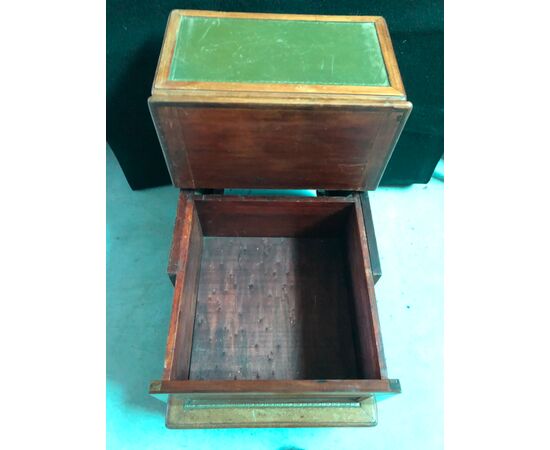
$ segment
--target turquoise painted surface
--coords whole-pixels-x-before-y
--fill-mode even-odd
[[[189,17],[183,16],[179,27],[169,79],[175,81],[193,81],[337,85],[388,86],[389,82],[374,23],[348,22],[328,22]]]
[[[317,197],[317,190],[295,190],[287,189],[281,190],[259,189],[224,189],[224,195],[251,196],[287,196],[310,197]]]
[[[164,427],[165,404],[147,394],[149,382],[161,376],[172,301],[173,288],[166,274],[166,269],[178,195],[178,189],[166,187],[136,191],[130,189],[114,156],[109,149],[107,157],[107,409],[107,449],[112,450],[210,449],[215,450],[331,450],[335,449],[418,450],[441,450],[443,446],[443,183],[434,177],[427,186],[417,185],[404,188],[380,188],[370,194],[383,275],[375,287],[389,375],[400,379],[403,393],[378,404],[379,425],[373,428],[338,428],[169,430]]]

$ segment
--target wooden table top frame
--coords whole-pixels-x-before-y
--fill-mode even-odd
[[[184,90],[217,92],[219,95],[230,92],[245,92],[249,94],[255,92],[263,92],[297,94],[320,94],[345,96],[388,97],[398,100],[406,100],[406,94],[394,53],[386,22],[382,16],[348,16],[248,13],[191,10],[173,10],[170,15],[167,26],[153,85],[152,95],[167,95],[180,93]],[[260,19],[269,20],[336,22],[361,22],[374,23],[377,33],[389,81],[389,86],[361,86],[341,85],[281,83],[249,83],[227,82],[179,81],[170,81],[169,77],[176,41],[177,33],[182,17],[193,17],[228,18],[248,20]]]
[[[360,197],[357,193],[344,197],[245,197],[197,194],[182,190],[178,206],[184,211],[178,249],[178,259],[172,312],[162,380],[151,382],[150,393],[169,402],[166,423],[169,428],[333,426],[371,426],[376,424],[375,398],[401,392],[399,381],[387,378],[374,290],[374,282]],[[307,361],[276,359],[274,342],[252,345],[252,340],[237,345],[239,330],[253,336],[264,317],[256,317],[253,303],[242,301],[243,293],[206,294],[208,278],[220,263],[220,272],[237,269],[230,255],[224,260],[208,257],[216,252],[216,242],[225,242],[222,252],[231,253],[224,238],[247,241],[255,237],[270,240],[296,239],[309,250],[317,241],[326,247],[316,254],[318,260],[326,252],[334,252],[334,238],[342,243],[342,272],[347,278],[349,290],[334,298],[328,294],[319,300],[324,307],[350,308],[348,320],[339,332],[322,328],[320,323],[330,327],[333,311],[325,311],[309,329],[324,336],[297,337],[281,325],[282,321],[265,314],[266,336],[276,336],[283,345],[277,351],[302,351],[318,339],[326,348],[334,337],[340,339],[340,351],[318,357],[307,356]],[[241,296],[240,309],[223,316],[227,322],[220,323],[210,307],[214,301],[228,299],[227,295]],[[203,321],[229,336],[221,347],[209,346],[201,325]],[[302,283],[309,289],[314,289],[324,279],[336,279],[325,271],[316,278],[307,269],[302,278],[296,278],[296,284]],[[309,301],[293,305],[303,309],[300,320],[313,320]],[[258,267],[264,267],[258,258],[245,263],[261,279]],[[342,356],[336,353],[346,354],[348,368],[335,367]],[[338,273],[337,250],[328,257]],[[320,374],[343,374],[344,378],[314,377]],[[298,373],[297,378],[278,378],[293,370]],[[272,287],[282,279],[274,270]],[[266,281],[273,266],[266,263]],[[228,362],[219,361],[220,349]],[[335,287],[328,282],[327,289],[333,293]],[[211,367],[218,363],[223,367],[218,371]],[[225,303],[219,302],[218,310],[225,309]],[[258,293],[253,301],[264,301]],[[322,272],[329,267],[321,261]],[[259,351],[259,357],[249,356]],[[242,372],[234,370],[239,364]],[[305,260],[307,266],[315,262]],[[321,289],[315,295],[323,296]],[[255,378],[251,370],[257,370]]]

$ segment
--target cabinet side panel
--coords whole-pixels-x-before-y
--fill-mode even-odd
[[[347,240],[348,248],[348,256],[352,288],[354,296],[354,302],[356,321],[356,329],[358,357],[363,377],[369,379],[387,378],[379,323],[374,292],[374,281],[371,269],[366,236],[360,203],[357,198],[354,213],[350,215]]]
[[[170,176],[173,185],[180,188],[188,188],[192,189],[196,187],[189,162],[183,132],[182,125],[179,119],[178,112],[176,108],[163,107],[151,97],[148,102],[152,118]]]
[[[380,104],[376,106],[235,104],[206,104],[157,100],[151,102],[152,112],[173,182],[178,188],[217,188],[314,189],[318,188],[352,190],[376,189],[408,113],[406,101],[397,107]]]
[[[365,177],[363,181],[366,190],[375,190],[378,186],[387,166],[407,120],[412,109],[412,104],[407,102],[403,102],[403,109],[395,110],[387,107],[385,111],[380,110],[380,115],[383,116],[381,123],[366,159],[365,168]]]
[[[202,231],[193,201],[188,198],[186,202],[177,267],[173,306],[168,338],[163,379],[188,379],[192,343],[192,336],[194,324],[201,255],[202,251]]]
[[[176,277],[179,267],[179,259],[182,234],[183,230],[185,207],[187,199],[185,192],[181,191],[179,195],[175,222],[174,226],[173,235],[167,270],[169,277],[173,285],[175,285]]]

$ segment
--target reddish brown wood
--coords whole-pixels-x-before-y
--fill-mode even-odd
[[[197,210],[201,219],[204,236],[283,237],[316,236],[329,236],[342,235],[342,228],[352,208],[353,201],[344,198],[340,199],[291,198],[211,196],[200,196],[195,199]]]
[[[187,198],[188,197],[184,191],[180,191],[177,207],[176,216],[170,253],[167,271],[172,284],[175,284],[176,277],[179,267],[179,262],[180,248],[182,237],[184,222],[184,215]]]
[[[151,394],[172,394],[182,408],[184,399],[251,402],[357,400],[378,393],[399,393],[399,381],[387,379],[374,288],[378,272],[376,243],[367,241],[372,233],[368,199],[355,194],[325,198],[247,198],[216,195],[196,195],[188,191],[180,195],[168,270],[175,287],[163,381],[152,383]],[[197,80],[179,84],[168,79],[179,16],[184,14],[234,17],[234,13],[175,12],[170,17],[149,105],[173,183],[182,189],[265,188],[358,191],[376,189],[412,107],[407,101],[385,22],[381,17],[277,16],[285,20],[314,20],[375,21],[391,87],[358,86],[214,83]],[[255,15],[236,14],[242,18],[251,18]]]
[[[369,257],[371,265],[371,270],[373,275],[375,285],[382,276],[382,271],[381,266],[377,244],[373,218],[369,199],[368,192],[364,191],[357,194],[359,197],[363,214],[364,224],[367,240]],[[356,193],[354,193],[347,191],[320,190],[317,194],[325,196],[343,196],[345,197]]]
[[[377,245],[374,226],[370,204],[367,192],[361,192],[359,196],[361,203],[363,214],[365,229],[368,239],[367,239],[370,263],[375,285],[383,273],[382,272]],[[181,235],[186,197],[186,191],[181,191],[179,196],[170,254],[167,272],[172,283],[175,284],[175,280],[178,269],[178,262],[179,248],[181,240]],[[340,197],[347,197],[350,193],[346,191],[322,191],[323,195],[332,196],[337,200]],[[206,197],[213,201],[220,198],[219,195],[223,195],[223,189],[215,195],[210,195]],[[210,223],[218,223],[211,219]]]
[[[373,106],[295,105],[246,104],[241,106],[215,102],[204,104],[181,101],[174,97],[151,97],[149,102],[152,115],[174,185],[181,188],[288,188],[362,190],[376,188],[410,111],[411,103],[401,102],[396,104],[379,102]]]
[[[371,208],[367,191],[359,194],[363,216],[368,246],[369,256],[374,282],[376,284],[382,275],[382,270],[379,255],[376,238]]]
[[[165,360],[164,379],[188,379],[191,350],[193,326],[194,322],[196,305],[196,298],[202,249],[202,233],[193,200],[189,198],[186,200],[179,255],[177,264],[179,269],[176,278],[172,311]]]
[[[177,380],[166,380],[151,383],[150,392],[156,394],[188,394],[189,399],[194,395],[203,397],[207,394],[213,394],[217,397],[224,395],[229,396],[233,395],[254,393],[259,396],[263,394],[280,398],[286,395],[298,395],[306,397],[317,397],[321,396],[328,397],[348,396],[352,394],[360,397],[369,395],[378,392],[392,392],[397,393],[401,390],[399,381],[391,379],[381,379],[379,380],[294,380],[290,381],[278,380],[243,380],[221,381]]]
[[[354,300],[358,352],[359,364],[362,371],[362,377],[370,379],[384,378],[387,376],[374,291],[374,281],[371,269],[362,211],[360,203],[356,202],[354,211],[348,224],[348,230],[347,237],[350,272],[355,302]]]
[[[353,324],[349,311],[350,293],[347,284],[348,270],[343,239],[335,238],[276,238],[210,237],[204,240],[203,253],[191,360],[190,379],[224,380],[235,379],[351,379],[358,378],[352,332]]]
[[[247,401],[267,396],[289,399],[329,398],[334,387],[340,399],[375,392],[394,392],[396,385],[387,380],[362,209],[358,193],[342,197],[295,198],[289,197],[230,197],[219,195],[201,195],[184,192],[180,205],[183,209],[174,303],[162,389],[187,396],[198,388],[216,391],[215,398],[221,399],[239,394],[241,400]],[[333,387],[326,391],[314,390],[316,384],[304,385],[302,380],[335,379]],[[230,384],[242,380],[251,382],[276,381],[282,385]],[[163,384],[167,380],[184,382],[184,384]],[[188,384],[199,380],[207,384]]]

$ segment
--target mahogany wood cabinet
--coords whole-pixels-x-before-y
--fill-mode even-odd
[[[380,17],[284,15],[175,10],[170,16],[149,103],[151,113],[174,185],[181,189],[168,271],[175,287],[163,375],[151,384],[149,393],[168,401],[166,423],[169,428],[335,426],[371,426],[376,424],[376,399],[400,392],[399,380],[388,378],[373,286],[381,274],[367,191],[376,188],[412,107],[406,98],[385,21]],[[226,188],[263,189],[318,189],[317,197],[274,195],[223,195]]]

